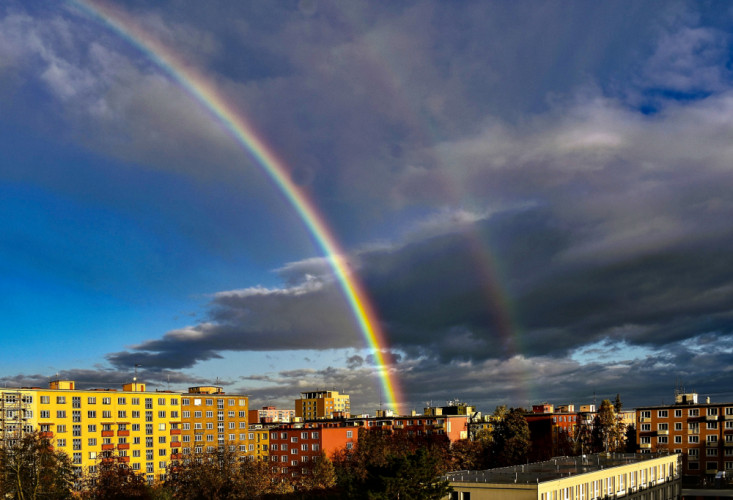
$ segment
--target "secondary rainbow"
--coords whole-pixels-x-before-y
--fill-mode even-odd
[[[176,54],[143,30],[128,13],[108,4],[83,0],[69,0],[69,2],[107,26],[142,51],[217,119],[263,169],[295,210],[329,262],[364,337],[376,360],[381,386],[387,405],[398,411],[402,396],[397,378],[389,354],[385,336],[375,312],[361,283],[343,256],[343,252],[325,221],[308,195],[291,180],[285,164],[267,144],[257,134],[253,126],[243,117],[235,112],[213,83],[200,74],[196,69],[186,65]]]

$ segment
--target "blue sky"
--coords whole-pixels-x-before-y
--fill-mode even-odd
[[[370,2],[286,1],[266,3],[157,1],[112,2],[189,65],[206,76],[284,161],[293,179],[310,194],[363,281],[391,344],[408,409],[459,397],[489,411],[497,404],[581,403],[619,393],[628,405],[671,401],[676,384],[731,401],[733,272],[729,260],[733,243],[733,82],[731,71],[733,12],[726,2]],[[8,0],[0,6],[0,307],[6,322],[0,331],[6,354],[0,376],[6,384],[42,385],[57,373],[87,387],[114,386],[128,379],[137,362],[150,386],[179,388],[218,381],[228,390],[250,394],[253,403],[289,406],[302,390],[335,386],[352,394],[352,409],[372,412],[381,400],[373,361],[328,266],[303,223],[264,173],[216,121],[136,46],[70,3]]]

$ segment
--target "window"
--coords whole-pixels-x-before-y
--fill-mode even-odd
[[[66,403],[66,399],[65,396],[57,396],[56,400],[57,404],[64,404]]]
[[[166,411],[162,410],[163,411],[159,411],[159,418],[166,418]]]
[[[213,418],[213,411],[206,411],[206,418]]]
[[[699,410],[698,408],[688,409],[688,416],[691,417],[698,417],[699,415]]]
[[[697,435],[692,435],[688,436],[688,442],[692,444],[697,443],[699,443],[699,436]]]
[[[668,423],[659,423],[658,426],[658,431],[668,431]]]
[[[674,426],[674,430],[677,431],[682,431],[682,422],[675,422]]]
[[[43,404],[50,404],[50,396],[41,396],[40,401]]]
[[[62,410],[57,410],[57,418],[66,418],[66,411]]]
[[[353,431],[349,430],[346,433],[346,437],[348,438],[352,438],[353,436]]]
[[[717,445],[718,437],[717,435],[708,435],[706,440],[708,444],[713,444]]]
[[[658,418],[667,418],[668,416],[668,410],[659,410],[658,413]]]
[[[710,448],[706,448],[706,456],[709,457],[716,457],[718,454],[718,449],[716,448],[712,448],[708,447]]]
[[[95,438],[89,438],[88,441],[88,445],[91,446],[96,446],[97,444],[97,439]]]
[[[640,429],[641,432],[651,431],[651,424],[647,423],[642,423]]]
[[[50,411],[48,410],[41,410],[40,413],[40,418],[50,418]]]
[[[641,418],[644,419],[646,418],[647,419],[651,418],[651,411],[647,410],[645,411],[641,411],[640,414]]]
[[[667,444],[668,442],[668,437],[666,436],[659,436],[658,439],[658,444]]]
[[[674,417],[677,418],[681,418],[682,416],[682,411],[681,409],[678,409],[674,410]]]
[[[126,418],[126,410],[119,410],[118,413],[118,418]]]
[[[206,405],[209,406],[213,405],[213,399],[206,399]]]
[[[105,419],[111,419],[111,411],[103,411],[102,414],[102,418]]]
[[[674,442],[675,444],[679,444],[682,443],[682,436],[677,435],[675,436],[674,437]]]

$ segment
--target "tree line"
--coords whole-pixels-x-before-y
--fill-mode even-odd
[[[551,451],[542,443],[532,441],[524,409],[499,406],[491,416],[492,426],[477,433],[474,440],[461,440],[452,444],[445,435],[433,434],[410,435],[377,429],[360,428],[358,440],[352,449],[344,449],[329,457],[322,453],[318,459],[303,463],[306,470],[285,476],[276,464],[266,461],[244,460],[226,447],[210,452],[191,454],[170,466],[165,482],[152,486],[111,452],[102,453],[93,472],[78,476],[67,456],[54,450],[48,440],[37,433],[27,435],[0,450],[0,495],[21,500],[79,498],[94,500],[138,499],[145,500],[191,500],[345,498],[372,500],[403,498],[437,500],[446,497],[451,487],[441,476],[450,471],[494,468],[547,459],[544,455],[558,449],[566,455],[603,451],[622,451],[626,444],[624,435],[629,433],[620,418],[621,404],[618,396],[615,405],[604,399],[592,423],[581,422],[572,433],[561,433]]]

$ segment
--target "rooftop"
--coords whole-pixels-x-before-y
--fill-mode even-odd
[[[639,454],[610,453],[572,457],[557,457],[547,461],[514,466],[477,471],[459,471],[450,473],[445,476],[449,481],[460,482],[489,483],[522,483],[529,484],[550,481],[565,477],[597,471],[603,469],[639,462],[668,455],[659,453]]]

